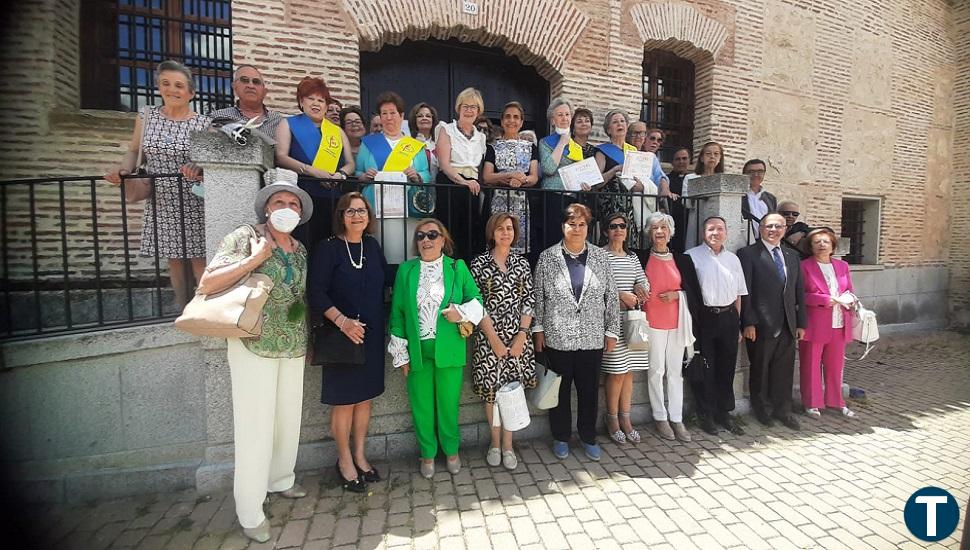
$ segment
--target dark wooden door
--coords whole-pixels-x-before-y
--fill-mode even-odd
[[[416,42],[408,40],[397,46],[386,46],[378,52],[361,52],[361,106],[366,114],[374,111],[374,99],[384,91],[395,91],[404,98],[408,111],[413,104],[423,101],[435,106],[441,120],[449,121],[455,118],[454,101],[458,93],[469,85],[481,91],[485,104],[485,115],[498,125],[502,107],[509,101],[519,101],[525,109],[525,121],[522,129],[534,129],[540,138],[547,134],[548,125],[544,118],[549,99],[549,83],[537,74],[534,68],[523,64],[517,59],[496,48],[486,48],[462,43],[456,40],[442,41],[433,40]]]

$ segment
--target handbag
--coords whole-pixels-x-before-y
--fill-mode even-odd
[[[515,432],[528,426],[531,420],[523,386],[520,381],[512,381],[502,386],[496,393],[493,409],[493,427],[502,426],[506,431]]]
[[[623,330],[624,336],[627,348],[631,350],[640,351],[646,351],[650,349],[649,334],[649,325],[647,321],[645,312],[639,309],[624,311]]]
[[[260,336],[263,322],[262,310],[274,285],[269,276],[259,273],[251,273],[227,289],[216,293],[207,295],[199,293],[186,305],[181,315],[173,322],[177,329],[199,336],[209,336],[223,338],[251,338]],[[247,225],[253,237],[259,239],[254,227]]]
[[[859,301],[854,315],[851,316],[851,332],[853,340],[865,345],[865,352],[856,360],[862,360],[868,355],[872,348],[872,344],[879,339],[879,335],[876,314],[871,310],[864,308]]]
[[[683,378],[689,382],[694,383],[701,383],[705,380],[706,370],[709,369],[709,365],[702,355],[700,353],[696,353],[687,361]]]
[[[124,188],[125,202],[130,203],[139,202],[146,199],[152,195],[154,186],[153,181],[149,178],[133,178],[129,177],[122,180]],[[148,175],[147,169],[144,165],[144,156],[143,151],[149,116],[149,106],[144,106],[139,111],[143,119],[141,138],[139,144],[133,176],[143,176]]]
[[[311,365],[319,365],[325,367],[362,367],[365,363],[365,352],[363,344],[356,344],[347,337],[337,325],[324,318],[321,324],[312,327],[312,350],[313,354]],[[360,283],[360,295],[363,294],[365,276],[366,272],[361,272]],[[366,340],[368,327],[364,326]],[[359,321],[359,310],[357,317]]]
[[[460,336],[465,339],[466,339],[472,335],[475,329],[474,323],[467,321],[460,321],[457,323]],[[457,282],[458,275],[457,268],[458,260],[456,259],[453,263],[454,274],[453,279],[453,284],[449,296],[449,304],[453,306],[454,302],[452,300],[454,294],[455,286]]]
[[[536,388],[532,393],[532,403],[535,408],[544,410],[553,408],[557,406],[559,401],[559,393],[561,382],[561,376],[547,367],[545,367],[544,372],[539,378]]]

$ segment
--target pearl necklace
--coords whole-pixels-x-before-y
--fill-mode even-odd
[[[564,241],[561,245],[562,249],[564,250],[566,254],[574,260],[576,260],[586,252],[587,248],[586,241],[584,241],[584,245],[582,250],[576,254],[572,252],[566,247]]]
[[[671,256],[672,254],[669,250],[666,252],[659,252],[655,250],[651,250],[651,254],[659,258],[667,258]]]
[[[351,254],[349,246],[349,242],[345,237],[344,240],[349,260],[353,268],[359,270],[363,268],[364,261],[363,246],[363,239],[361,242],[361,247],[360,258],[359,262],[355,262]]]

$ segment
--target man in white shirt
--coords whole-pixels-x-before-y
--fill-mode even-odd
[[[709,434],[716,435],[720,425],[737,435],[743,435],[743,429],[729,413],[736,407],[733,386],[740,335],[740,312],[741,296],[749,294],[738,256],[723,247],[727,237],[726,221],[717,215],[704,220],[704,243],[686,251],[694,263],[701,289],[703,305],[697,318],[700,350],[702,356],[708,364],[703,381],[694,383],[692,387],[697,405],[701,428]]]
[[[743,165],[742,174],[749,176],[749,189],[742,199],[742,218],[750,221],[750,228],[748,232],[748,243],[752,245],[759,237],[759,224],[766,215],[777,211],[777,198],[769,192],[763,189],[763,183],[766,172],[766,163],[760,159],[750,159]]]

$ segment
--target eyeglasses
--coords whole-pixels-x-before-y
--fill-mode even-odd
[[[608,225],[609,230],[627,229],[627,224],[625,223],[612,223]]]
[[[663,143],[664,139],[663,137],[657,136],[650,136],[648,139],[651,141],[655,141],[661,143]]]
[[[645,136],[647,132],[645,131],[634,131],[630,133],[633,136]]]
[[[776,230],[781,229],[785,227],[785,225],[779,224],[767,224],[763,226],[763,227],[770,230]]]
[[[462,110],[469,111],[474,110],[478,110],[478,105],[461,104],[459,108]]]
[[[257,86],[264,84],[263,80],[259,78],[252,78],[244,76],[240,76],[238,80],[243,84],[247,85],[250,84]]]
[[[432,230],[427,232],[419,231],[415,232],[415,241],[420,242],[426,238],[431,241],[437,240],[442,234],[436,230]]]
[[[361,216],[367,216],[368,212],[367,208],[349,208],[344,211],[345,215],[350,217]]]
[[[779,214],[785,217],[796,217],[796,218],[800,216],[800,212],[794,211],[786,210],[784,211],[779,211]]]

